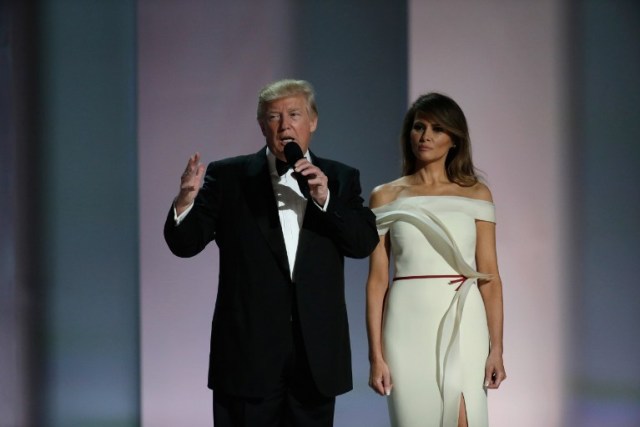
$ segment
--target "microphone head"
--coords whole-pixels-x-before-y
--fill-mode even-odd
[[[300,159],[304,157],[300,146],[296,142],[292,141],[287,143],[284,147],[284,154],[288,164],[292,166]]]

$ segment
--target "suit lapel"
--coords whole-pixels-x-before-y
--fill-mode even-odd
[[[269,245],[276,258],[278,263],[287,276],[290,277],[290,273],[284,240],[281,226],[278,215],[275,197],[273,192],[273,188],[269,172],[265,148],[264,148],[250,158],[247,167],[246,176],[243,187],[246,195],[246,199],[251,211],[255,218],[259,228]]]

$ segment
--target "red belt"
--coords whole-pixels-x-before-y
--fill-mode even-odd
[[[449,281],[448,285],[459,284],[455,291],[457,291],[465,280],[467,280],[467,277],[460,275],[418,275],[414,276],[406,276],[394,277],[394,281],[402,280],[421,279],[432,279],[447,278],[454,279]]]

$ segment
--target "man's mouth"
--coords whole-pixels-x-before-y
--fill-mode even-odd
[[[284,137],[286,138],[281,138],[281,142],[285,145],[292,142],[295,142],[295,139],[290,137]]]

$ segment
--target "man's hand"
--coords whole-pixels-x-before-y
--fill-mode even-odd
[[[202,181],[205,170],[205,166],[200,161],[200,157],[199,153],[196,153],[189,158],[187,166],[181,177],[180,191],[174,202],[177,215],[179,215],[193,203],[202,185]]]
[[[309,185],[309,192],[314,201],[320,206],[324,206],[328,196],[328,178],[322,171],[322,170],[310,163],[306,158],[302,158],[295,163],[294,171],[307,178],[307,181]]]

